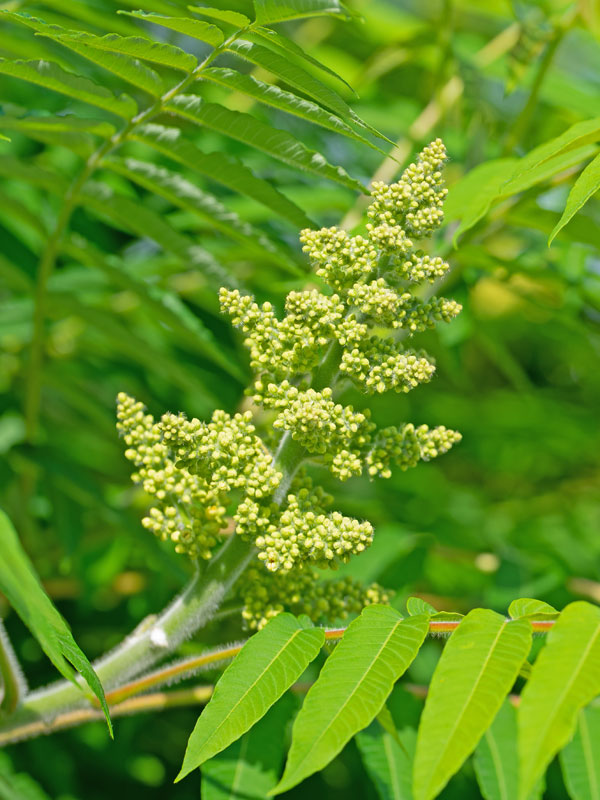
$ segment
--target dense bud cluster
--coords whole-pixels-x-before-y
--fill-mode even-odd
[[[422,242],[441,224],[444,197],[441,169],[447,156],[441,140],[429,144],[395,184],[373,183],[365,235],[354,235],[335,227],[302,231],[300,240],[316,274],[329,289],[289,292],[281,316],[268,301],[261,304],[235,290],[221,289],[220,307],[243,333],[255,379],[249,393],[272,415],[272,427],[281,440],[275,457],[268,451],[254,429],[251,412],[232,416],[217,410],[209,423],[168,413],[157,423],[130,397],[119,395],[118,425],[127,445],[126,455],[137,467],[133,477],[157,502],[142,523],[161,537],[175,541],[177,551],[209,559],[228,518],[233,517],[237,534],[257,549],[258,561],[243,578],[244,618],[250,628],[259,627],[284,608],[309,614],[314,620],[341,618],[370,602],[385,602],[386,596],[379,587],[364,588],[349,580],[319,582],[316,567],[334,567],[372,544],[372,525],[330,510],[331,498],[313,484],[304,471],[293,473],[302,460],[323,463],[340,481],[363,473],[371,477],[390,477],[393,466],[403,470],[440,455],[461,439],[459,434],[444,427],[408,424],[378,430],[368,412],[339,402],[336,394],[349,379],[364,393],[406,392],[431,379],[436,367],[424,352],[411,349],[405,340],[440,323],[451,321],[461,309],[455,300],[431,296],[423,287],[442,278],[450,267],[442,258],[424,253]],[[291,447],[294,453],[293,464],[280,455]]]
[[[314,569],[298,569],[285,573],[267,573],[259,567],[251,567],[243,577],[240,593],[244,604],[242,616],[247,627],[252,630],[260,629],[273,617],[287,609],[295,614],[306,614],[316,622],[326,622],[343,621],[351,615],[360,613],[364,606],[375,603],[389,603],[391,593],[384,590],[377,583],[366,586],[351,577],[322,581],[318,571]]]

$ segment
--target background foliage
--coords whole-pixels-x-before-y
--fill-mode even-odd
[[[593,197],[547,248],[574,179],[598,149],[593,141],[572,152],[562,168],[515,195],[498,199],[472,228],[464,222],[479,197],[462,178],[483,163],[489,171],[487,187],[509,167],[494,160],[519,157],[592,115],[600,94],[600,26],[592,3],[490,3],[357,0],[348,4],[359,16],[346,22],[320,18],[283,26],[287,35],[350,82],[358,97],[333,78],[331,84],[361,117],[398,143],[396,157],[402,162],[435,135],[443,138],[450,152],[448,217],[437,247],[454,265],[443,291],[463,303],[464,311],[451,325],[422,336],[423,344],[437,359],[437,378],[412,395],[376,398],[373,411],[382,425],[406,419],[459,429],[464,441],[443,459],[381,482],[353,481],[336,490],[341,511],[372,520],[377,532],[373,548],[347,566],[347,572],[395,589],[398,609],[415,592],[439,608],[465,611],[478,605],[503,612],[514,597],[538,597],[559,608],[579,597],[600,601],[598,449],[600,279],[598,205]],[[114,429],[114,398],[118,390],[130,391],[159,413],[166,408],[203,416],[215,407],[238,408],[248,373],[240,343],[217,313],[216,290],[223,281],[277,302],[291,289],[306,285],[296,235],[303,219],[286,219],[255,200],[204,179],[193,178],[251,226],[232,239],[196,212],[128,180],[122,169],[101,169],[98,193],[73,213],[71,247],[61,254],[50,284],[38,437],[28,443],[24,411],[36,265],[59,205],[61,188],[20,181],[14,163],[72,175],[89,133],[45,131],[31,140],[9,126],[26,108],[55,113],[71,106],[63,97],[2,75],[3,131],[13,141],[0,144],[0,261],[1,503],[11,517],[49,593],[74,628],[75,638],[90,659],[112,646],[144,616],[162,607],[184,581],[186,564],[142,530],[139,519],[144,500],[130,487],[128,469]],[[12,747],[0,768],[33,774],[47,795],[60,800],[141,794],[147,797],[198,797],[196,778],[171,786],[196,710],[182,708],[151,717],[118,720],[113,744],[100,723]],[[361,206],[352,186],[303,173],[213,129],[188,126],[184,134],[209,149],[239,158],[318,224],[333,225]],[[291,133],[362,183],[396,176],[399,164],[357,141],[233,93],[227,106]],[[144,24],[114,12],[138,3],[49,0],[45,3],[5,2],[1,7],[97,34],[145,29]],[[289,797],[376,797],[367,759],[360,760],[353,742],[334,763],[289,793]],[[0,21],[0,57],[58,59],[67,67],[82,69],[79,57],[8,18]],[[55,677],[39,647],[11,612],[5,624],[35,685]],[[428,683],[441,643],[429,640],[407,674],[415,685]],[[480,796],[469,764],[442,794],[443,798]],[[556,763],[547,775],[547,798],[568,797]],[[236,622],[220,622],[211,635],[218,641],[241,637]],[[163,38],[200,55],[203,45],[162,29]],[[114,89],[123,85],[87,63],[86,72]],[[403,703],[406,725],[419,716],[419,701]],[[177,3],[153,2],[143,7],[165,13]],[[190,179],[190,169],[169,164],[181,178]],[[217,85],[208,87],[210,100],[224,97]],[[464,230],[454,251],[453,237],[460,219]],[[156,240],[136,234],[154,224]],[[125,154],[134,160],[141,152],[133,142]],[[255,77],[265,79],[263,68],[246,65]],[[221,5],[247,12],[243,1]],[[120,207],[106,192],[125,197]],[[271,714],[261,724],[278,725]],[[364,134],[387,151],[386,143]]]

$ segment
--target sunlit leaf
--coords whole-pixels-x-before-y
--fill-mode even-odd
[[[316,656],[324,641],[324,631],[307,624],[286,613],[282,613],[275,617],[260,631],[249,639],[233,662],[229,665],[216,685],[213,697],[200,716],[188,742],[183,764],[177,780],[181,779],[210,758],[223,750],[252,727],[298,678],[307,666]]]
[[[565,745],[574,732],[578,711],[600,693],[600,609],[584,601],[577,601],[567,606],[547,636],[547,641],[533,666],[532,674],[523,691],[518,716],[520,783],[518,800],[524,800],[557,752]]]
[[[133,117],[137,111],[137,106],[131,98],[125,95],[117,97],[108,90],[85,78],[80,77],[64,70],[58,64],[48,61],[11,61],[0,58],[0,74],[21,79],[65,95],[71,98],[96,106],[126,119]]]
[[[190,18],[182,17],[175,17],[141,11],[124,11],[122,10],[117,13],[124,14],[173,30],[177,32],[205,42],[215,47],[221,44],[224,38],[221,30],[214,25]]]
[[[347,12],[338,0],[253,0],[256,14],[256,22],[260,24],[272,24],[283,21],[318,16],[347,16]]]
[[[504,698],[514,683],[531,646],[532,634],[530,623],[522,620],[510,621],[492,610],[476,609],[468,613],[448,641],[432,678],[419,728],[414,767],[413,789],[416,800],[430,800],[435,797],[474,749],[500,707]]]
[[[311,687],[293,726],[292,743],[283,777],[273,793],[283,793],[328,764],[342,749],[354,734],[369,724],[380,711],[395,683],[413,661],[428,631],[428,617],[422,616],[404,619],[393,609],[385,606],[374,605],[365,607],[360,617],[349,626],[341,641],[326,662],[316,683]]]

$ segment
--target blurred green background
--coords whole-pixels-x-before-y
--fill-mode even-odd
[[[68,176],[79,157],[56,141],[36,142],[8,130],[12,143],[0,142],[0,502],[13,520],[49,592],[90,659],[114,645],[146,615],[160,609],[182,585],[189,570],[184,560],[153,539],[139,524],[145,500],[132,486],[114,425],[114,398],[120,389],[136,395],[157,415],[168,409],[202,417],[218,406],[231,411],[241,405],[249,368],[240,341],[218,315],[216,293],[222,280],[280,304],[287,291],[307,285],[296,229],[253,201],[222,192],[229,208],[280,243],[288,268],[259,257],[159,198],[141,191],[131,197],[162,216],[204,249],[198,263],[187,263],[101,214],[79,207],[72,218],[73,241],[92,254],[87,262],[78,260],[76,248],[62,256],[51,282],[41,400],[40,433],[35,443],[26,441],[23,407],[37,261],[60,201],[33,184],[25,185],[1,165],[17,156],[21,163],[51,166]],[[443,424],[461,431],[464,439],[450,454],[386,481],[330,485],[341,511],[373,521],[377,532],[372,549],[346,567],[347,573],[394,588],[398,608],[415,592],[441,609],[464,611],[480,605],[503,612],[514,597],[538,597],[560,608],[575,597],[600,601],[599,413],[600,409],[600,204],[594,198],[548,248],[547,243],[579,164],[498,205],[453,246],[453,220],[440,231],[435,248],[453,264],[442,291],[464,304],[460,318],[419,340],[438,362],[436,379],[408,395],[376,397],[371,404],[377,422]],[[394,141],[406,161],[431,138],[443,137],[450,155],[446,176],[451,190],[469,170],[490,159],[523,154],[600,109],[600,21],[596,3],[398,0],[349,0],[356,17],[347,23],[322,18],[285,26],[286,33],[348,81],[358,94],[336,87],[358,113]],[[0,765],[32,775],[49,798],[198,798],[198,776],[172,786],[197,708],[117,721],[114,744],[99,723],[10,747]],[[319,225],[357,224],[362,201],[349,189],[297,173],[214,133],[202,133],[202,143],[233,155],[276,184]],[[391,182],[400,165],[348,139],[234,96],[230,105],[285,129],[366,184],[376,174]],[[0,7],[24,10],[49,21],[98,33],[119,29],[114,0],[13,1]],[[327,769],[288,794],[292,798],[376,797],[352,744]],[[0,610],[33,687],[55,678],[49,662],[7,605]],[[4,114],[34,109],[56,112],[65,107],[64,98],[4,77],[0,82]],[[30,30],[0,20],[0,57],[29,57],[37,45]],[[430,641],[411,670],[411,681],[426,683],[440,645]],[[443,792],[443,798],[479,797],[469,767]],[[240,624],[233,618],[210,628],[202,644],[241,637]],[[566,798],[558,770],[550,769],[546,798]],[[106,184],[123,191],[118,175],[105,174]],[[207,336],[224,358],[212,358]],[[343,399],[360,404],[361,399],[349,390]],[[244,11],[245,3],[222,3]]]

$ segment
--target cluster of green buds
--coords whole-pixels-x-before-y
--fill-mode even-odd
[[[127,445],[126,455],[136,466],[134,478],[156,501],[143,524],[162,538],[174,540],[177,551],[208,559],[232,518],[236,531],[257,551],[257,560],[241,582],[246,625],[256,629],[284,608],[309,614],[314,620],[341,618],[368,603],[385,601],[386,595],[379,586],[363,587],[353,581],[320,580],[319,568],[332,568],[365,550],[374,539],[371,525],[329,509],[332,498],[315,485],[300,464],[323,463],[339,481],[360,475],[388,478],[395,466],[403,470],[445,453],[461,436],[445,427],[407,424],[378,430],[367,409],[358,410],[337,400],[348,379],[363,393],[406,392],[431,379],[436,367],[425,352],[407,347],[407,341],[415,334],[454,318],[461,306],[453,300],[429,296],[422,289],[443,277],[449,267],[443,259],[426,254],[419,246],[442,222],[442,206],[446,193],[440,172],[446,157],[443,143],[438,139],[425,148],[396,184],[373,183],[366,235],[352,235],[336,227],[303,231],[299,239],[324,290],[290,291],[280,318],[270,302],[260,304],[236,290],[220,290],[221,309],[243,333],[255,378],[249,393],[265,410],[279,441],[274,456],[268,451],[252,425],[252,411],[232,416],[217,410],[209,423],[166,413],[158,423],[131,397],[119,395],[118,425]]]

